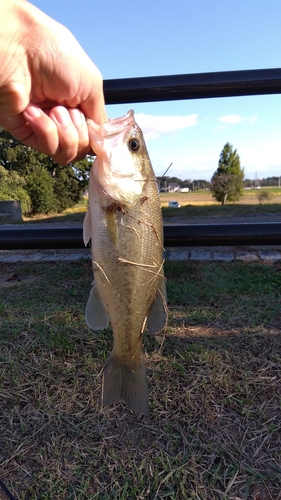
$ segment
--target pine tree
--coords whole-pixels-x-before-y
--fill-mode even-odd
[[[226,143],[222,151],[221,152],[218,164],[218,168],[211,179],[211,191],[216,200],[224,205],[227,202],[233,202],[237,201],[243,193],[243,189],[244,169],[241,168],[240,158],[235,148],[234,152],[231,143]]]

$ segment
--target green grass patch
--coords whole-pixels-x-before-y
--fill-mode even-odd
[[[169,320],[165,336],[156,338],[145,336],[146,359],[150,391],[150,411],[146,417],[133,414],[121,403],[109,408],[99,409],[97,402],[103,366],[112,346],[111,328],[101,332],[92,332],[85,326],[84,309],[91,286],[92,272],[89,263],[0,264],[0,464],[1,478],[19,500],[153,499],[231,500],[235,498],[276,500],[281,490],[281,425],[281,348],[280,325],[281,297],[281,264],[167,262],[165,266],[169,304]],[[17,274],[18,280],[6,281],[11,274]]]
[[[190,204],[176,208],[162,207],[163,217],[195,217],[224,216],[232,216],[255,215],[263,215],[276,214],[281,215],[281,203],[252,204],[240,204],[213,205],[208,204],[202,205]]]

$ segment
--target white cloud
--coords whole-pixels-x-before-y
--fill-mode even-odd
[[[250,123],[254,123],[257,119],[257,116],[249,117],[242,117],[239,115],[232,114],[230,115],[223,116],[218,119],[218,121],[223,124],[222,125],[217,127],[216,130],[224,129],[225,128],[229,125],[235,125],[244,122]]]
[[[158,116],[150,115],[142,113],[135,114],[136,121],[141,128],[144,134],[146,140],[151,139],[155,139],[165,134],[180,130],[183,130],[189,127],[197,125],[198,114],[195,114],[183,116]]]
[[[222,123],[224,123],[232,125],[239,123],[241,123],[243,120],[241,116],[232,114],[234,115],[228,115],[220,117],[219,120]]]

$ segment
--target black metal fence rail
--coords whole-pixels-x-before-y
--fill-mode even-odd
[[[230,246],[241,245],[281,245],[281,223],[259,223],[251,224],[247,223],[233,224],[212,224],[172,225],[164,226],[164,241],[165,247],[200,246],[215,246],[226,245]],[[0,229],[0,247],[2,250],[23,249],[55,249],[84,248],[82,233],[82,228],[58,228],[48,227],[45,229],[38,228],[30,229]]]
[[[107,104],[117,104],[175,100],[243,96],[273,94],[281,93],[281,68],[273,69],[251,70],[207,73],[174,75],[104,80],[104,90],[105,100]]]
[[[105,100],[107,104],[116,104],[191,99],[276,94],[281,93],[281,68],[270,69],[177,75],[109,80],[104,80],[104,88]],[[281,244],[281,223],[271,222],[273,223],[209,224],[168,226],[164,227],[165,246],[186,246],[243,245],[274,245]],[[8,229],[0,229],[0,250],[27,249],[83,248],[82,228],[68,228],[24,229],[10,228]]]

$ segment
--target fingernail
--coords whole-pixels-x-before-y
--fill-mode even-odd
[[[30,117],[31,118],[36,118],[40,117],[42,113],[41,109],[37,106],[32,104],[29,104],[25,110],[24,113]]]
[[[67,126],[71,124],[71,119],[69,113],[66,108],[65,108],[61,106],[56,108],[54,114],[54,118],[57,122],[60,125]]]
[[[80,110],[75,108],[70,110],[70,114],[73,122],[75,126],[80,127],[82,124],[84,120],[83,121],[84,116]]]

